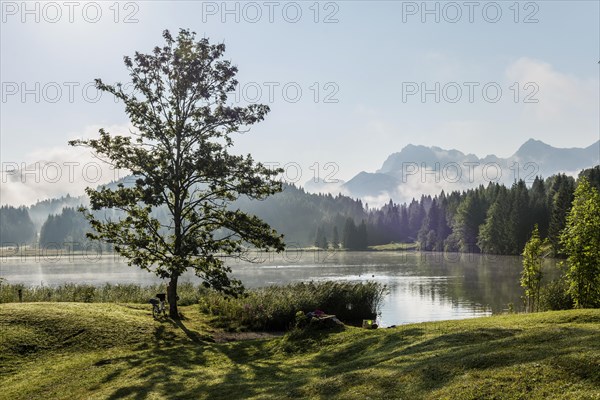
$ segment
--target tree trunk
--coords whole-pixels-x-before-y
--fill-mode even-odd
[[[169,304],[169,317],[173,319],[179,319],[179,316],[177,304],[178,297],[177,295],[177,291],[178,275],[172,275],[168,285],[167,292],[167,300]]]

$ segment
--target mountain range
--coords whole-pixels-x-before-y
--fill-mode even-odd
[[[362,171],[347,182],[342,181],[336,182],[308,181],[304,187],[308,192],[339,193],[361,199],[371,205],[380,206],[391,199],[400,203],[407,202],[424,194],[437,194],[442,190],[449,191],[466,189],[493,181],[510,185],[517,180],[521,179],[530,184],[536,176],[546,177],[558,173],[575,175],[583,169],[600,164],[600,140],[585,148],[556,148],[536,139],[529,139],[509,158],[501,158],[491,154],[481,158],[473,154],[467,154],[455,149],[448,150],[433,146],[429,147],[409,144],[400,151],[389,155],[380,168],[374,172]]]
[[[321,179],[307,181],[303,187],[306,192],[340,194],[359,199],[371,206],[379,207],[391,200],[397,203],[409,202],[414,198],[418,199],[423,195],[437,195],[442,190],[447,192],[465,190],[492,181],[502,183],[509,186],[519,178],[530,184],[537,175],[545,178],[557,173],[564,173],[574,176],[584,169],[600,164],[600,140],[585,148],[556,148],[538,140],[528,139],[511,157],[501,158],[491,154],[481,158],[473,154],[467,154],[455,149],[448,150],[436,147],[409,144],[398,152],[390,154],[384,161],[379,169],[373,172],[362,171],[346,182],[340,180],[332,182]],[[20,170],[3,175],[1,203],[14,205],[33,203],[31,199],[48,199],[37,203],[39,213],[35,212],[37,205],[32,205],[32,218],[37,226],[47,218],[47,212],[57,213],[65,206],[73,206],[84,200],[85,196],[77,197],[91,183],[83,180],[66,182],[69,174],[64,173],[60,182],[31,179],[32,169],[28,167],[25,172],[29,178],[24,179]],[[38,162],[37,167],[37,176],[44,176],[45,162]],[[101,176],[111,176],[108,170]],[[76,197],[62,197],[70,193]]]

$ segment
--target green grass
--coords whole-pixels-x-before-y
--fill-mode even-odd
[[[179,325],[167,320],[153,321],[147,306],[93,303],[0,304],[0,399],[142,399],[329,398],[358,399],[437,399],[441,398],[476,399],[486,398],[509,399],[563,399],[600,398],[600,310],[572,310],[523,315],[507,315],[465,320],[405,325],[397,328],[369,331],[351,327],[336,333],[291,334],[280,338],[227,343],[213,343],[205,340],[211,328],[195,306],[182,307],[186,319]]]
[[[393,242],[388,244],[383,245],[369,246],[369,249],[377,251],[409,251],[416,250],[417,248],[417,243],[397,243]]]

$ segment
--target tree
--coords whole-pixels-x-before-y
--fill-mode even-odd
[[[325,228],[321,226],[320,225],[317,229],[314,243],[315,247],[325,249],[329,248],[328,247],[328,242],[325,233]]]
[[[600,165],[596,165],[595,167],[587,169],[584,170],[579,173],[578,178],[585,177],[588,181],[592,187],[593,187],[598,191],[600,192]]]
[[[352,218],[348,217],[345,222],[343,234],[343,244],[345,249],[350,250],[365,250],[368,246],[368,241],[367,228],[365,220],[362,220],[358,227],[356,225]]]
[[[313,243],[315,247],[319,247],[320,245],[322,234],[322,230],[321,226],[318,226],[315,233],[315,238],[314,243]]]
[[[423,205],[423,201],[419,202],[413,199],[409,206],[407,211],[408,219],[408,235],[410,240],[416,241],[420,229],[423,223],[426,213]]]
[[[523,258],[523,269],[521,274],[520,283],[525,291],[526,309],[530,312],[539,310],[539,302],[542,274],[542,240],[540,239],[538,227],[536,224],[529,240],[526,243],[522,254]]]
[[[439,198],[438,204],[439,212],[439,216],[438,225],[436,231],[436,237],[437,241],[434,250],[439,251],[443,251],[444,247],[444,241],[452,232],[447,219],[447,200],[443,191],[442,191]]]
[[[550,196],[550,208],[551,212],[548,233],[548,237],[552,246],[555,255],[562,255],[561,250],[560,237],[566,223],[566,217],[570,209],[573,200],[574,184],[572,178],[567,176],[564,174],[559,174],[555,177]]]
[[[512,249],[515,247],[513,243],[514,239],[509,219],[507,217],[510,213],[510,201],[508,191],[505,187],[501,187],[494,202],[488,210],[486,219],[484,224],[480,226],[478,240],[478,245],[484,253],[499,254],[511,254]]]
[[[281,183],[273,179],[279,172],[254,161],[251,156],[232,155],[228,150],[233,144],[231,134],[248,130],[249,126],[262,121],[269,110],[268,106],[257,104],[241,107],[227,105],[228,93],[235,89],[237,68],[223,58],[225,44],[212,44],[205,38],[196,41],[194,32],[181,30],[175,38],[167,31],[163,32],[164,46],[154,48],[151,54],[135,53],[134,57],[123,57],[134,88],[132,93],[126,93],[120,83],[109,85],[97,78],[96,88],[112,94],[124,103],[126,112],[136,130],[127,136],[113,135],[101,128],[99,139],[70,141],[71,145],[87,146],[115,168],[130,170],[136,182],[127,187],[122,183],[112,188],[87,189],[91,210],[82,209],[95,231],[87,236],[114,244],[115,251],[126,258],[129,264],[154,272],[161,278],[169,279],[168,290],[169,314],[171,318],[179,318],[177,303],[177,281],[183,272],[191,268],[203,281],[204,285],[234,295],[242,290],[241,282],[229,278],[230,268],[226,266],[223,257],[239,254],[249,245],[266,250],[283,251],[283,237],[258,218],[227,206],[239,198],[263,199],[281,190]],[[160,222],[154,213],[161,208],[166,210],[170,218],[168,224]],[[119,210],[120,218],[102,217],[97,210]]]
[[[75,208],[65,207],[60,214],[54,215],[50,214],[42,226],[40,232],[39,242],[42,247],[46,247],[50,246],[58,248],[69,247],[73,250],[80,250],[86,248],[87,242],[85,233],[89,230],[89,224],[82,214],[76,212]]]
[[[359,226],[357,227],[356,232],[356,249],[358,250],[362,250],[367,249],[368,245],[368,238],[367,227],[365,221],[366,220],[362,220]]]
[[[477,239],[479,232],[479,228],[485,221],[487,210],[479,192],[477,191],[469,191],[464,199],[460,204],[457,209],[453,224],[453,232],[448,239],[450,243],[454,242],[460,251],[465,252],[472,252],[476,253],[480,251],[477,245]]]
[[[596,189],[592,187],[586,178],[582,176],[576,188],[572,207],[567,215],[565,228],[562,232],[560,239],[563,250],[567,257],[568,270],[566,274],[569,285],[569,292],[573,298],[576,307],[583,308],[600,306],[600,195]]]
[[[403,242],[409,242],[408,222],[409,218],[408,217],[408,211],[406,205],[402,205],[399,212],[398,233],[398,241]]]
[[[328,241],[326,235],[323,233],[321,240],[319,244],[319,248],[324,249],[328,249]]]
[[[418,235],[418,246],[420,250],[429,251],[433,250],[437,251],[441,250],[438,245],[439,244],[438,237],[438,230],[440,226],[441,218],[445,217],[440,215],[440,209],[437,203],[437,199],[434,199],[424,220]]]
[[[333,229],[333,236],[332,242],[334,250],[339,248],[339,235],[338,231],[337,226],[334,226]]]
[[[356,249],[357,245],[357,231],[356,226],[352,218],[348,217],[345,222],[343,233],[343,245],[345,249],[352,250]]]
[[[17,208],[10,206],[2,206],[0,209],[0,246],[13,245],[18,247],[23,244],[29,243],[35,238],[35,228],[28,211],[27,207],[21,207]]]
[[[540,236],[543,237],[548,237],[549,212],[547,200],[547,195],[544,182],[540,177],[536,176],[529,192],[530,194],[529,198],[530,200],[531,219],[534,224],[538,224]]]
[[[514,247],[510,253],[511,254],[519,254],[523,251],[529,232],[531,232],[532,225],[530,221],[531,217],[529,207],[530,202],[527,188],[524,180],[520,180],[514,184],[510,191],[512,201],[511,206],[511,210],[509,218],[511,228],[511,232],[514,238]]]

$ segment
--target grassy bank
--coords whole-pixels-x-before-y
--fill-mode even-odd
[[[417,243],[388,243],[390,244],[381,245],[369,246],[369,250],[382,251],[412,251],[417,250]]]
[[[237,298],[225,297],[220,293],[188,282],[180,283],[178,289],[179,305],[199,304],[200,311],[214,317],[210,319],[215,325],[233,331],[261,330],[278,331],[286,330],[293,325],[298,311],[308,312],[320,309],[330,314],[334,314],[345,323],[360,325],[363,319],[375,319],[386,292],[385,286],[372,282],[360,283],[326,281],[318,282],[298,283],[247,290],[243,295]],[[23,302],[71,302],[94,303],[127,303],[148,304],[148,300],[157,294],[166,292],[166,284],[159,284],[144,286],[133,284],[113,284],[107,283],[101,286],[85,284],[65,284],[57,286],[28,286],[0,282],[0,303],[11,303],[20,302],[19,291]]]
[[[319,333],[299,338],[295,336],[219,344],[207,341],[208,336],[220,334],[208,326],[208,320],[197,311],[197,306],[182,307],[186,318],[179,325],[167,320],[153,321],[147,307],[139,305],[60,303],[0,304],[0,375],[2,399],[89,398],[103,399],[138,398],[348,398],[352,399],[429,398],[598,398],[600,391],[600,310],[575,310],[407,325],[392,329],[370,331],[350,327],[339,333]]]

